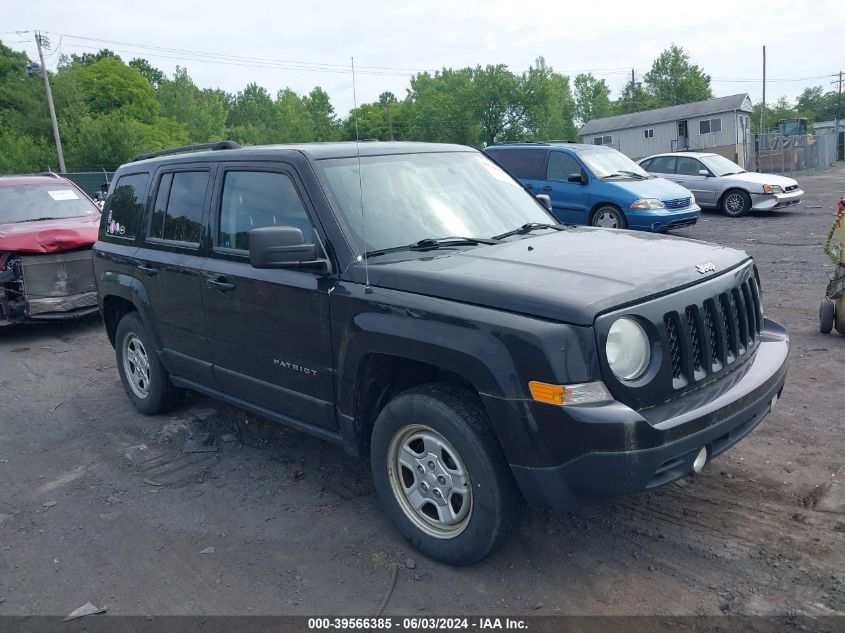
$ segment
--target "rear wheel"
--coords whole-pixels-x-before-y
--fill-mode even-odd
[[[591,220],[591,225],[597,227],[622,229],[627,228],[627,222],[623,213],[618,208],[611,205],[605,205],[598,208],[593,214]]]
[[[821,302],[819,310],[819,326],[820,332],[826,334],[830,333],[834,326],[835,308],[834,302],[828,297],[824,297]]]
[[[751,199],[747,192],[736,189],[727,191],[722,200],[721,207],[723,213],[730,217],[739,217],[748,213],[751,207]]]
[[[371,465],[376,489],[383,507],[403,535],[426,556],[453,565],[465,565],[478,562],[506,541],[518,526],[525,505],[483,410],[475,397],[467,391],[446,385],[428,384],[402,393],[389,402],[378,416],[371,440]]]
[[[123,385],[128,397],[138,411],[147,415],[152,415],[169,411],[177,404],[180,392],[171,382],[165,369],[156,356],[151,336],[136,312],[131,312],[122,318],[116,330],[115,346],[118,369]]]

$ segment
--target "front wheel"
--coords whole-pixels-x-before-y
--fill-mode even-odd
[[[606,205],[597,209],[594,213],[591,219],[591,225],[597,227],[623,229],[627,227],[627,222],[623,213],[616,207],[610,205]]]
[[[730,190],[723,196],[721,207],[724,214],[730,217],[739,217],[748,213],[751,207],[751,200],[749,194],[744,191],[738,190]]]
[[[503,454],[480,404],[471,393],[448,385],[429,384],[401,393],[388,403],[379,415],[373,431],[371,443],[371,466],[377,493],[386,512],[408,540],[425,555],[447,564],[466,565],[480,561],[509,538],[520,522],[524,504]]]
[[[171,409],[177,404],[180,391],[172,384],[166,371],[155,353],[151,336],[137,313],[131,312],[122,318],[116,330],[115,341],[116,359],[121,380],[128,397],[138,411],[147,415],[152,415],[165,412]]]

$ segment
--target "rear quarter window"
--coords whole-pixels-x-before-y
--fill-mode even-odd
[[[126,240],[134,240],[138,233],[146,200],[147,191],[150,177],[148,173],[135,173],[119,177],[111,194],[106,201],[101,222],[101,237],[105,239]]]

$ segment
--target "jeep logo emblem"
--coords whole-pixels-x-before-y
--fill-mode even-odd
[[[715,264],[708,262],[709,263],[700,264],[696,265],[697,271],[701,274],[703,274],[716,271],[716,267]]]

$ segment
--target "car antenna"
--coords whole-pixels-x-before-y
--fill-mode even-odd
[[[357,101],[354,60],[354,55],[351,59],[353,97],[355,130],[356,134],[356,153],[359,182],[359,186],[362,220],[362,234],[364,245],[364,250],[363,257],[365,273],[365,294],[373,293],[369,280],[368,262],[366,232],[366,223],[364,207],[363,181],[361,168],[360,143],[358,119],[359,113],[357,110]]]

